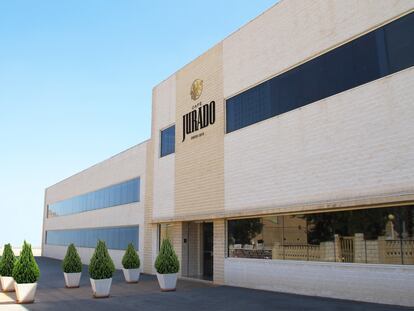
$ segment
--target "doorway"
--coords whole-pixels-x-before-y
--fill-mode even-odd
[[[213,280],[213,229],[213,225],[212,221],[207,223],[203,223],[202,226],[202,240],[203,238],[202,245],[203,245],[202,249],[203,255],[203,279],[208,280]]]
[[[182,275],[187,277],[212,281],[213,279],[213,223],[211,222],[195,221],[197,222],[187,222],[183,223],[183,237],[182,260]]]

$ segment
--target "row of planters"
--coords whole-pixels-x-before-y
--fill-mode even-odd
[[[0,279],[2,290],[6,292],[15,291],[18,303],[33,303],[37,287],[37,282],[40,276],[39,268],[36,262],[31,249],[31,245],[24,242],[20,256],[16,259],[10,244],[5,245],[3,255],[0,261]],[[90,262],[89,267],[89,272],[91,285],[94,297],[100,298],[109,296],[112,282],[112,277],[115,270],[115,266],[103,241],[99,241]],[[155,266],[157,273],[157,278],[162,291],[170,291],[175,290],[179,268],[179,261],[169,240],[163,240],[160,251],[155,262]],[[72,243],[68,248],[62,266],[66,288],[75,288],[79,287],[82,269],[82,264],[81,259],[74,245]],[[131,283],[138,283],[140,275],[140,263],[139,256],[131,243],[127,249],[122,259],[123,271],[126,282]]]
[[[92,257],[88,268],[93,295],[94,297],[99,298],[109,297],[113,274],[115,271],[115,266],[103,241],[99,241]],[[155,266],[157,273],[157,278],[162,291],[170,291],[175,290],[179,268],[179,261],[169,240],[163,240],[160,251],[155,262]],[[67,288],[75,288],[79,287],[81,275],[82,267],[81,259],[74,245],[72,243],[68,248],[67,252],[62,264],[64,274],[65,284]],[[140,275],[140,260],[138,255],[132,244],[129,244],[125,253],[122,259],[123,273],[127,283],[138,283]]]
[[[0,261],[0,281],[3,292],[10,292],[15,291],[18,304],[19,303],[30,303],[34,301],[35,294],[37,286],[37,281],[40,276],[40,271],[32,252],[31,245],[25,242],[24,242],[20,256],[16,259],[10,244],[5,245],[2,257]]]

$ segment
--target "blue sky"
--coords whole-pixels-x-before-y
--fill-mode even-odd
[[[134,0],[34,0],[0,1],[0,135],[2,147],[0,154],[0,225],[0,245],[9,242],[18,246],[25,238],[35,246],[40,245],[43,208],[44,189],[48,186],[150,137],[151,92],[154,86],[247,22],[274,4],[275,0],[144,1]]]

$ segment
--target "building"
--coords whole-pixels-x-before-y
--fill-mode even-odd
[[[106,240],[118,268],[126,244],[132,241],[139,250],[144,272],[154,273],[153,264],[162,238],[170,238],[179,257],[181,277],[199,278],[223,284],[294,293],[414,306],[414,91],[414,2],[409,0],[391,1],[305,1],[283,0],[153,88],[152,133],[149,140],[46,189],[42,250],[45,257],[63,258],[68,243],[75,242],[86,264],[98,237]]]

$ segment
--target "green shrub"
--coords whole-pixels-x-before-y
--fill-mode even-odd
[[[3,256],[1,257],[0,264],[0,275],[3,276],[11,277],[13,269],[16,259],[10,244],[6,244],[4,247]]]
[[[89,273],[91,278],[96,280],[103,279],[112,278],[115,268],[114,264],[109,254],[104,241],[99,240],[97,244],[96,248],[90,262],[89,269]]]
[[[32,252],[31,245],[24,241],[23,247],[19,257],[16,261],[14,266],[12,275],[15,281],[20,284],[23,283],[35,283],[39,279],[40,275],[40,271]]]
[[[160,251],[156,259],[155,263],[155,267],[158,273],[163,274],[177,273],[179,270],[179,261],[177,256],[169,239],[164,239],[161,246]]]
[[[138,269],[140,266],[140,260],[138,255],[132,243],[131,242],[128,246],[122,259],[122,264],[125,269]]]
[[[80,273],[82,270],[82,264],[81,259],[73,243],[71,244],[70,244],[68,248],[64,259],[62,263],[62,268],[63,272],[68,273]]]

